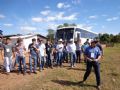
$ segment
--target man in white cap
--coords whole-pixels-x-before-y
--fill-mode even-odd
[[[60,67],[62,66],[62,62],[63,52],[64,45],[62,44],[62,40],[61,38],[58,42],[57,47],[56,45],[57,55],[57,66],[61,66]]]
[[[67,49],[70,55],[71,68],[75,67],[76,57],[76,46],[74,42],[73,43],[73,39],[70,39],[70,43],[67,45]]]

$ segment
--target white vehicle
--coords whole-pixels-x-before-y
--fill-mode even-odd
[[[71,39],[73,39],[73,43],[74,42],[78,40],[81,39],[81,43],[83,44],[88,38],[90,42],[92,40],[97,37],[98,37],[98,34],[94,32],[82,29],[78,27],[74,26],[70,26],[68,27],[57,28],[57,30],[55,36],[55,40],[58,41],[60,39],[64,40],[62,41],[67,41],[67,42]]]

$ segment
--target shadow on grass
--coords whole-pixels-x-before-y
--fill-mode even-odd
[[[96,86],[94,85],[84,84],[79,82],[75,82],[64,80],[52,80],[52,82],[62,85],[69,86],[74,85],[74,86],[87,87],[92,87],[96,88]]]
[[[77,70],[82,71],[86,71],[86,69],[74,68],[67,68],[67,70]]]

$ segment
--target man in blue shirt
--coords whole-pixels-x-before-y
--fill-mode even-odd
[[[38,51],[38,47],[36,43],[36,39],[34,38],[33,37],[32,42],[29,46],[28,48],[29,52],[29,56],[30,70],[30,75],[32,72],[32,61],[34,61],[34,68],[33,73],[37,74],[36,70],[37,66],[37,59]]]
[[[100,82],[101,84],[100,79],[100,66],[99,61],[101,57],[101,51],[100,50],[96,45],[97,42],[96,41],[92,41],[90,46],[85,50],[85,57],[87,61],[87,65],[85,75],[84,73],[84,77],[82,83],[85,81],[86,81],[86,80],[90,74],[91,72],[92,66],[94,69],[94,70],[96,77],[97,85],[97,89],[100,90]]]

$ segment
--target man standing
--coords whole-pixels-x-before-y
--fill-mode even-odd
[[[73,39],[70,39],[70,42],[67,46],[68,52],[70,56],[71,68],[75,67],[76,57],[76,46],[74,42],[73,43]]]
[[[52,45],[50,41],[48,40],[46,44],[45,43],[46,48],[47,60],[46,59],[47,69],[48,67],[53,68],[52,64],[52,60],[51,56],[52,52]]]
[[[3,58],[4,60],[4,64],[6,71],[7,74],[11,73],[9,72],[13,70],[13,63],[12,59],[13,55],[13,47],[11,43],[11,39],[10,38],[6,38],[6,41],[4,45],[3,43],[4,55],[1,55],[5,58]]]
[[[82,54],[81,47],[82,47],[81,40],[78,40],[76,46],[76,51],[77,61],[75,62],[80,63],[81,61],[81,52]]]
[[[37,66],[37,59],[38,47],[37,49],[36,39],[34,39],[36,38],[32,39],[32,43],[30,44],[28,48],[29,52],[29,56],[30,70],[30,75],[32,72],[32,62],[34,59],[34,66],[33,73],[37,74],[36,70]]]
[[[101,57],[101,53],[100,50],[96,45],[97,42],[96,41],[92,41],[90,46],[85,50],[85,57],[87,61],[86,71],[84,75],[83,81],[79,83],[83,83],[85,80],[86,82],[86,80],[90,74],[91,72],[92,66],[94,69],[94,70],[96,77],[97,85],[97,89],[100,90],[100,83],[101,85],[100,76],[100,66],[99,61]]]
[[[25,57],[26,49],[23,43],[23,40],[19,38],[17,42],[18,42],[18,46],[17,44],[16,49],[17,54],[16,57],[18,58],[15,58],[19,60],[15,60],[18,62],[19,69],[18,67],[19,74],[18,72],[19,75],[22,71],[22,64],[23,66],[23,75],[27,74],[26,73],[26,62]]]
[[[44,70],[45,61],[46,55],[46,48],[44,42],[43,44],[43,40],[39,39],[38,42],[39,40],[38,47],[39,51],[39,55],[40,61],[39,60],[40,64],[40,71]]]
[[[58,42],[58,43],[56,47],[57,53],[57,66],[60,66],[61,68],[62,64],[63,54],[64,45],[62,44],[62,40],[61,38]]]

